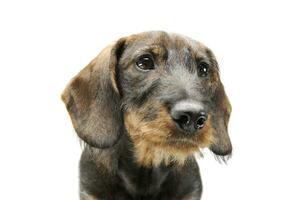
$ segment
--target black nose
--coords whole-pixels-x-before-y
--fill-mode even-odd
[[[171,116],[179,128],[183,130],[187,133],[192,134],[196,132],[198,130],[204,127],[207,119],[207,115],[204,110],[200,103],[199,104],[188,102],[181,102],[176,104],[175,105],[171,110]]]

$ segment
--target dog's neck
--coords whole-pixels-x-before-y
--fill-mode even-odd
[[[122,143],[120,147],[120,156],[118,162],[118,168],[117,173],[123,182],[123,184],[127,190],[134,194],[141,194],[139,195],[148,194],[154,194],[159,191],[162,184],[167,177],[170,172],[177,167],[174,162],[168,164],[162,163],[156,166],[145,166],[140,164],[137,160],[135,154],[135,150],[132,142],[127,138],[123,140],[122,139]]]
[[[118,176],[120,180],[121,180],[119,184],[123,185],[130,193],[139,195],[150,194],[154,194],[159,191],[161,186],[167,178],[172,171],[181,169],[182,165],[172,161],[167,163],[163,162],[155,165],[145,165],[137,160],[136,151],[133,143],[128,136],[124,134],[118,143],[113,147],[109,149],[100,149],[88,146],[86,149],[89,153],[90,156],[94,161],[96,165],[101,167],[106,166],[107,170],[112,172],[109,174],[114,174]]]

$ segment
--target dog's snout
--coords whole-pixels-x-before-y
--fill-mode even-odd
[[[171,110],[171,116],[173,120],[174,120],[178,127],[187,133],[192,134],[196,132],[200,129],[203,128],[207,119],[207,115],[201,103],[196,102],[192,101],[180,101],[173,106]]]

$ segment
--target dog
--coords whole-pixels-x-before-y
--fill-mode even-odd
[[[219,68],[215,57],[211,50],[199,42],[182,35],[160,31],[152,31],[137,34],[122,38],[108,46],[80,72],[71,81],[63,92],[62,97],[70,116],[75,130],[81,140],[85,143],[80,162],[80,200],[196,200],[201,198],[202,188],[202,183],[195,155],[204,148],[208,148],[217,156],[223,159],[231,155],[232,147],[227,129],[231,110],[231,106],[219,76]]]

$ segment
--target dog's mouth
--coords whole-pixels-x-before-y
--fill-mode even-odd
[[[197,145],[197,142],[195,141],[191,138],[188,138],[183,137],[179,138],[169,138],[168,137],[167,142],[172,143],[181,143],[186,144]]]
[[[171,146],[173,146],[179,148],[183,147],[188,148],[197,148],[201,145],[199,143],[191,138],[170,138],[166,140],[166,143]]]
[[[180,137],[174,136],[166,139],[165,141],[167,145],[172,146],[179,149],[180,150],[181,148],[185,149],[189,149],[202,148],[209,147],[211,143],[212,139],[210,134],[205,133],[203,134],[199,134],[192,137],[193,136],[182,136]]]

